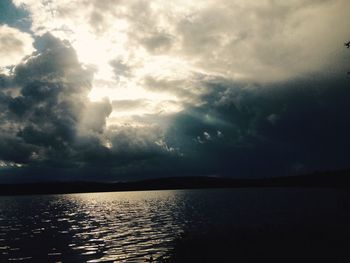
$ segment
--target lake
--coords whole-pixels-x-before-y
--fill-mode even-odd
[[[231,231],[235,231],[256,229],[264,231],[273,227],[290,228],[302,226],[306,229],[312,229],[317,234],[319,229],[326,243],[321,244],[327,246],[334,243],[333,238],[340,237],[333,231],[342,231],[340,245],[349,240],[348,229],[350,216],[349,191],[328,189],[268,188],[261,189],[250,188],[248,189],[215,189],[124,192],[18,196],[0,196],[0,262],[144,262],[152,256],[155,262],[170,258],[176,252],[178,241],[193,236],[210,236]],[[255,248],[251,240],[256,241],[254,233],[245,247]],[[233,243],[237,241],[237,234],[232,234]],[[294,238],[289,242],[294,242]]]

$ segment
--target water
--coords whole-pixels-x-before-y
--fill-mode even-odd
[[[349,220],[349,193],[345,191],[320,189],[252,189],[183,190],[173,191],[154,191],[74,194],[38,196],[8,196],[0,197],[0,262],[145,262],[151,255],[155,258],[167,257],[173,252],[175,241],[180,239],[185,234],[225,230],[227,228],[274,224],[318,224],[322,225],[347,224]]]

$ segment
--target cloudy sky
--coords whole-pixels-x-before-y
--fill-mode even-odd
[[[207,175],[243,177],[290,175],[321,170],[349,168],[350,144],[350,91],[349,87],[350,51],[343,46],[350,38],[350,2],[346,0],[293,0],[289,1],[267,0],[215,0],[199,1],[177,0],[171,1],[151,0],[0,0],[0,182],[51,180],[105,180],[112,181],[181,175]]]

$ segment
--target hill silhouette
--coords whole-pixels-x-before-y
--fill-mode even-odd
[[[44,194],[82,193],[87,192],[102,192],[125,191],[160,190],[184,189],[219,188],[266,187],[321,187],[346,188],[350,188],[350,170],[342,170],[340,171],[318,172],[310,174],[291,176],[264,178],[247,179],[245,178],[237,179],[225,177],[188,176],[184,177],[179,177],[159,178],[130,182],[107,183],[95,182],[55,182],[8,184],[0,184],[0,195]]]

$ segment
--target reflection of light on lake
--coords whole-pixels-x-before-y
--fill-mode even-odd
[[[65,219],[70,223],[69,230],[73,235],[72,242],[70,246],[72,250],[78,251],[80,255],[83,255],[88,262],[98,262],[108,260],[131,261],[136,261],[147,258],[150,255],[156,258],[163,256],[170,252],[171,244],[182,232],[181,226],[176,218],[176,210],[178,209],[176,200],[177,196],[175,191],[146,191],[144,192],[132,192],[110,193],[65,195],[64,201],[72,204],[75,212],[66,214]],[[100,257],[96,258],[99,253],[101,253]]]
[[[152,256],[157,263],[160,257],[166,257],[174,250],[174,241],[183,234],[189,235],[199,233],[214,233],[262,225],[264,230],[266,225],[297,225],[301,223],[307,226],[314,226],[316,221],[320,226],[348,225],[350,215],[348,211],[349,203],[348,192],[328,189],[253,189],[228,189],[130,192],[77,194],[38,196],[1,196],[0,201],[0,262],[16,261],[29,262],[144,262]],[[233,241],[239,242],[239,235],[232,235]]]

